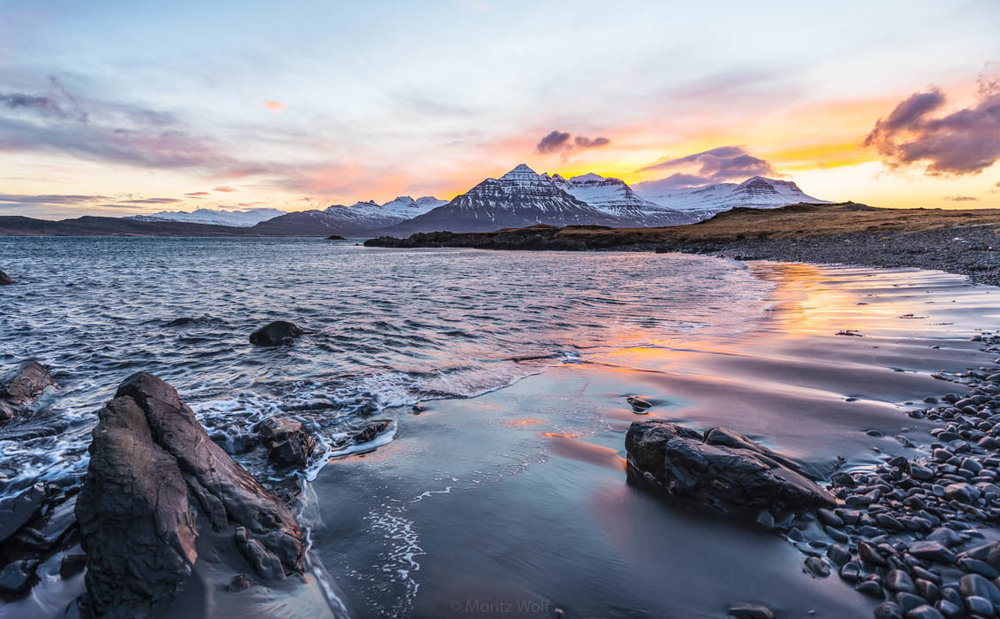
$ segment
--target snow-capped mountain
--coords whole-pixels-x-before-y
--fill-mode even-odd
[[[488,178],[447,204],[420,216],[392,227],[385,232],[393,234],[407,234],[443,230],[458,232],[490,231],[510,227],[522,227],[540,223],[560,226],[590,224],[620,226],[670,225],[695,221],[691,217],[637,198],[625,183],[617,179],[605,179],[596,175],[586,175],[567,180],[557,175],[537,174],[524,163],[498,178]]]
[[[423,214],[447,202],[433,197],[422,197],[415,200],[408,196],[402,196],[381,205],[374,201],[360,201],[350,206],[340,205],[333,205],[323,210],[315,210],[292,212],[257,224],[254,228],[262,233],[300,234],[306,236],[313,236],[335,234],[346,236],[363,236]]]
[[[629,185],[620,179],[590,173],[566,179],[557,174],[550,177],[554,184],[579,200],[599,210],[609,216],[624,221],[629,225],[641,227],[669,226],[695,222],[697,219],[689,214],[665,207],[637,196]]]
[[[209,209],[202,208],[192,212],[178,211],[163,211],[149,215],[137,215],[129,218],[140,221],[168,221],[219,225],[235,227],[251,227],[261,222],[286,214],[285,211],[269,208],[252,208],[241,210]]]
[[[699,219],[704,219],[722,211],[737,207],[762,208],[775,208],[797,203],[829,203],[828,201],[817,199],[806,194],[793,182],[755,176],[741,183],[724,183],[692,188],[673,188],[665,186],[665,181],[649,181],[635,184],[634,191],[638,196],[659,205],[694,215]]]

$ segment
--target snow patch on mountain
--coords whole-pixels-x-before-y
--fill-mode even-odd
[[[286,214],[286,211],[270,208],[252,208],[240,210],[210,209],[202,208],[191,212],[181,211],[163,211],[149,215],[138,215],[129,217],[134,220],[151,222],[160,221],[167,221],[218,225],[234,227],[251,227],[261,222]]]
[[[831,203],[807,195],[794,182],[755,176],[741,183],[724,183],[692,188],[677,188],[667,186],[666,180],[648,181],[636,184],[633,189],[638,196],[661,206],[688,213],[702,219],[735,207],[743,207],[769,209],[797,203]]]

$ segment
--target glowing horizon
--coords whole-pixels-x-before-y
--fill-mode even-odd
[[[675,7],[637,1],[610,13],[602,3],[453,2],[325,5],[296,1],[278,8],[261,1],[225,6],[183,2],[155,10],[118,1],[94,6],[56,0],[43,6],[19,0],[0,3],[0,212],[57,219],[87,214],[116,216],[170,210],[271,208],[301,210],[374,199],[381,204],[401,195],[451,198],[524,162],[538,171],[572,176],[592,172],[633,183],[672,177],[678,182],[741,182],[749,169],[792,181],[817,198],[893,207],[1000,208],[1000,121],[991,110],[1000,102],[1000,6],[987,1],[909,4],[849,2],[835,13],[786,1],[762,11],[740,5]]]

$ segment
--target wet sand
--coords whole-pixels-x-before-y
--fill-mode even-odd
[[[802,571],[803,555],[783,538],[752,525],[730,522],[664,502],[625,482],[623,434],[632,420],[651,417],[679,421],[697,429],[725,424],[805,463],[812,472],[827,476],[841,457],[849,468],[868,466],[896,453],[912,457],[931,441],[928,422],[907,417],[906,411],[924,407],[922,397],[964,392],[962,386],[930,375],[993,364],[969,336],[1000,326],[1000,289],[971,286],[963,277],[936,272],[754,263],[755,274],[778,284],[768,315],[741,334],[705,340],[654,342],[548,368],[508,388],[472,399],[428,402],[420,415],[397,409],[397,440],[372,452],[334,461],[322,471],[312,487],[318,500],[314,551],[325,564],[352,615],[551,617],[561,608],[569,616],[615,616],[722,617],[731,603],[762,602],[784,616],[867,617],[876,604],[836,578],[817,579]],[[645,417],[633,413],[624,397],[638,394],[655,404]]]

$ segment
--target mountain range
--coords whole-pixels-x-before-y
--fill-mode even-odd
[[[127,218],[89,217],[53,222],[20,217],[0,217],[0,235],[21,234],[99,234],[103,228],[107,234],[156,234],[184,236],[185,230],[193,236],[320,236],[337,235],[353,237],[397,235],[446,230],[454,232],[482,232],[540,224],[565,225],[601,225],[615,227],[660,227],[694,223],[734,207],[775,208],[796,203],[828,203],[805,194],[791,181],[754,177],[740,183],[723,183],[693,188],[673,188],[665,181],[640,182],[632,188],[622,180],[590,173],[567,179],[559,175],[539,174],[523,163],[498,178],[487,178],[449,202],[432,197],[413,198],[405,195],[383,204],[371,200],[347,206],[336,204],[325,209],[287,212],[272,209],[169,211]]]
[[[403,196],[381,205],[374,201],[358,202],[350,206],[334,205],[322,210],[314,210],[291,212],[255,225],[253,230],[265,234],[274,233],[284,235],[291,233],[306,236],[326,235],[333,234],[345,236],[364,236],[424,214],[447,203],[446,201],[431,197],[412,198],[408,196]]]

